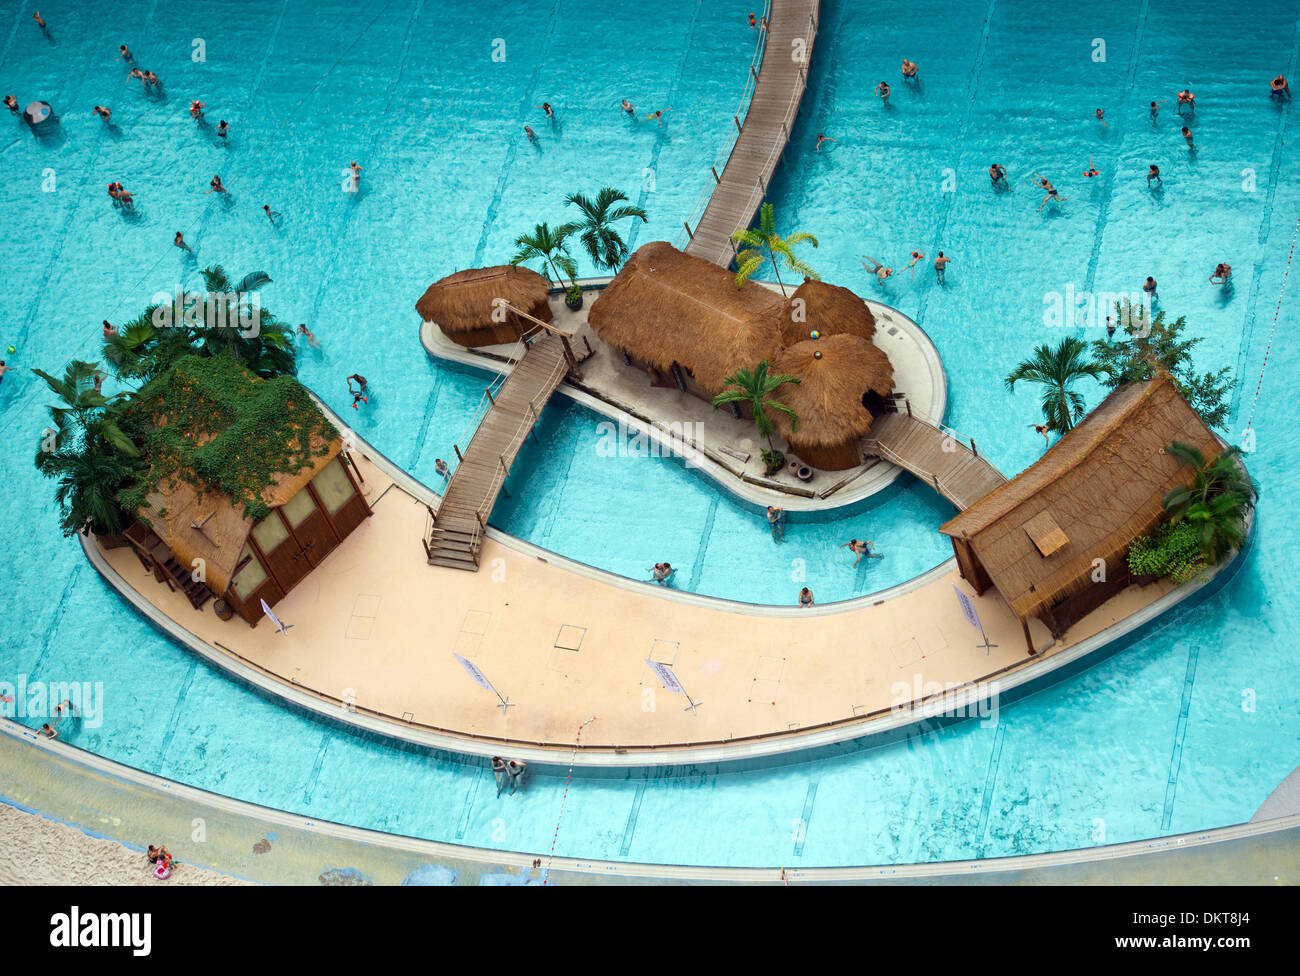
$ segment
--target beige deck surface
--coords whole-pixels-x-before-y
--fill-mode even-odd
[[[110,563],[149,600],[202,639],[221,644],[277,675],[338,699],[353,694],[358,705],[441,729],[570,746],[579,724],[594,715],[598,718],[583,734],[583,746],[688,743],[777,734],[906,704],[925,683],[961,683],[1028,660],[1019,623],[992,590],[976,602],[990,639],[999,646],[986,657],[952,593],[956,572],[883,604],[837,613],[776,617],[698,606],[659,597],[652,587],[631,589],[590,578],[485,539],[479,574],[428,566],[420,543],[426,508],[395,486],[375,506],[375,513],[275,608],[290,630],[282,636],[265,620],[252,630],[239,618],[224,622],[153,580],[128,548],[107,552]],[[1166,585],[1127,590],[1071,629],[1067,638],[1076,643],[1168,591]],[[668,662],[694,699],[704,703],[693,716],[681,696],[665,691],[644,660],[651,657]],[[504,716],[493,695],[473,684],[452,653],[470,658],[515,706]],[[373,500],[390,482],[382,473],[362,460],[366,492]],[[1040,647],[1051,639],[1035,625]]]

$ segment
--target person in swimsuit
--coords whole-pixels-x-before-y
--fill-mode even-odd
[[[43,723],[37,734],[52,739],[57,738],[57,730],[48,723]]]
[[[356,161],[350,161],[351,178],[352,176],[350,192],[354,193],[358,192],[361,175],[363,168],[358,165]]]
[[[316,348],[320,348],[320,344],[316,339],[314,335],[307,327],[305,323],[302,323],[297,326],[297,334],[304,336],[310,345]]]
[[[182,232],[178,231],[175,235],[174,240],[174,245],[188,252],[193,253],[192,250],[184,240]]]
[[[118,334],[118,329],[107,320],[103,320],[102,325],[102,334],[105,339]]]
[[[276,211],[272,211],[269,205],[263,205],[262,209],[263,209],[269,220],[273,221],[280,216],[280,212]]]
[[[525,125],[524,130],[529,141],[535,143],[537,140],[537,136],[534,130],[533,131],[529,125]]]
[[[1049,430],[1047,426],[1043,424],[1032,424],[1027,425],[1036,432],[1044,437],[1045,445],[1050,445]]]
[[[128,76],[127,80],[128,84],[131,79],[138,79],[142,80],[142,85],[144,82],[144,72],[137,67],[134,67]]]
[[[825,136],[820,132],[818,132],[815,150],[820,153],[820,147],[823,142],[828,142],[837,143],[837,140]]]
[[[1088,168],[1082,173],[1085,177],[1090,178],[1098,176],[1099,172],[1093,164],[1092,158],[1090,155],[1088,163]]]
[[[622,111],[630,115],[635,116],[635,110],[633,104],[626,99],[622,99],[621,104]]]
[[[651,571],[653,575],[650,581],[666,585],[669,580],[675,571],[667,561],[660,563],[656,563]]]
[[[43,32],[47,30],[47,26],[39,11],[36,11],[33,15],[33,19],[42,30]]]
[[[114,60],[124,60],[129,64],[134,64],[134,58],[127,45],[124,44],[119,47],[119,56]]]
[[[544,112],[545,116],[549,119],[553,119],[554,115],[552,107],[548,102],[544,102],[539,106],[534,107],[540,107]]]
[[[507,768],[505,760],[501,757],[495,755],[491,760],[491,767],[497,788],[497,796],[500,796],[506,784],[507,778]]]
[[[662,127],[662,115],[667,111],[672,111],[671,105],[669,108],[656,111],[645,117],[645,120],[655,119],[660,127]]]
[[[874,89],[875,93],[880,97],[883,103],[887,105],[890,93],[890,87],[883,79]]]
[[[119,185],[118,202],[125,208],[129,210],[133,210],[134,201],[131,193],[123,188]]]
[[[1280,101],[1291,101],[1291,95],[1288,82],[1284,75],[1280,74],[1270,82],[1270,99]]]
[[[96,105],[93,109],[94,114],[98,116],[105,122],[110,122],[112,113],[110,109],[102,106]]]
[[[915,267],[919,262],[925,258],[924,254],[914,250],[911,254],[911,258],[907,267],[910,273],[910,277],[914,279]]]
[[[1152,276],[1148,276],[1143,285],[1143,290],[1149,300],[1154,301],[1157,296],[1157,282]]]
[[[1153,123],[1157,120],[1160,109],[1159,110],[1159,105],[1163,103],[1163,100],[1158,101],[1154,100],[1149,103],[1149,112],[1150,118]]]
[[[1046,191],[1046,193],[1038,208],[1039,212],[1049,200],[1054,200],[1060,202],[1070,199],[1059,197],[1059,193],[1049,180],[1036,174],[1033,175],[1038,179],[1040,187]]]
[[[784,512],[782,508],[771,506],[767,506],[766,516],[771,532],[774,541],[783,541],[784,532],[783,521]]]
[[[1190,151],[1194,152],[1195,148],[1192,131],[1186,126],[1182,126],[1181,133]]]
[[[935,260],[934,265],[936,276],[936,282],[941,284],[945,282],[946,266],[952,260],[945,256],[944,252],[940,250]]]
[[[446,461],[440,458],[435,458],[435,473],[445,481],[450,475],[449,467]]]
[[[1232,273],[1230,265],[1226,263],[1219,263],[1216,267],[1214,273],[1210,276],[1209,281],[1216,284],[1225,285],[1229,283]]]
[[[3,100],[6,107],[8,107],[12,114],[16,114],[19,112],[19,108],[17,100],[15,96],[11,94],[7,94]]]
[[[0,381],[2,381],[4,376],[11,368],[7,366],[5,360],[0,360]],[[7,703],[10,699],[0,695],[0,700]]]
[[[220,193],[228,193],[219,175],[215,175],[210,182],[210,190],[204,192],[209,193],[215,192]]]
[[[158,76],[153,71],[149,70],[144,72],[143,80],[146,86],[161,88]]]
[[[1195,112],[1195,96],[1189,89],[1184,89],[1178,93],[1177,100],[1177,110],[1179,115],[1182,116],[1184,106],[1187,106],[1193,115]]]
[[[359,374],[351,374],[347,379],[348,388],[353,397],[352,408],[357,409],[358,402],[368,402],[367,388],[368,386],[366,379]],[[356,389],[352,388],[355,380],[358,385]]]
[[[915,63],[905,58],[902,62],[901,69],[901,73],[905,80],[910,80],[914,81],[918,79],[918,68]]]
[[[1104,115],[1104,109],[1099,108],[1095,110],[1094,115],[1104,126],[1108,128],[1108,124],[1105,120]]]
[[[203,115],[203,109],[207,106],[200,100],[192,100],[190,110],[191,117],[197,121],[202,121]]]
[[[853,539],[849,542],[844,544],[840,547],[846,547],[856,554],[854,565],[855,569],[858,566],[863,555],[871,556],[871,540],[859,540]]]
[[[1158,184],[1162,184],[1162,179],[1160,175],[1159,168],[1156,164],[1150,164],[1147,179],[1148,185],[1150,188],[1153,178]]]
[[[513,795],[517,788],[522,788],[522,780],[526,769],[526,765],[523,761],[512,759],[506,763],[506,771],[509,778],[510,794]]]
[[[812,592],[809,588],[805,587],[800,590],[799,597],[799,607],[806,608],[814,606],[814,597]]]
[[[218,126],[215,131],[217,135],[222,138],[226,138],[228,136],[229,126],[225,120],[220,120]]]
[[[997,163],[992,163],[989,168],[989,174],[991,181],[994,186],[1006,186],[1006,169]]]
[[[865,268],[876,276],[879,284],[883,284],[893,273],[893,269],[885,266],[866,255],[862,255],[861,258]],[[869,266],[867,262],[871,262]]]

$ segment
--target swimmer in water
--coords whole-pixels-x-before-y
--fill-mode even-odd
[[[1280,101],[1291,101],[1291,95],[1288,82],[1284,75],[1280,74],[1270,82],[1270,99]]]
[[[358,402],[368,402],[368,397],[367,393],[368,383],[365,378],[358,374],[351,374],[347,379],[348,388],[353,397],[352,407],[356,410]],[[355,380],[357,384],[357,389],[352,388]]]
[[[1062,202],[1070,198],[1059,198],[1059,193],[1049,180],[1036,174],[1033,174],[1039,182],[1040,188],[1046,191],[1045,195],[1038,209],[1040,212],[1049,200],[1054,200],[1058,202]]]
[[[621,106],[622,111],[630,115],[635,116],[635,110],[633,104],[626,99],[622,99]]]
[[[190,110],[191,117],[197,121],[201,121],[203,117],[203,109],[207,106],[200,100],[192,100]]]
[[[316,348],[320,348],[320,344],[304,322],[297,326],[296,333],[305,337],[310,345]]]
[[[149,71],[145,71],[143,80],[146,86],[157,87],[161,87],[158,76],[151,70]]]
[[[863,555],[867,555],[870,559],[874,554],[871,551],[872,540],[859,540],[853,539],[848,543],[842,544],[841,547],[846,547],[856,554],[854,567],[858,566]]]
[[[552,107],[548,102],[544,102],[540,105],[535,107],[541,108],[548,119],[553,119],[554,115]]]
[[[799,594],[799,607],[805,608],[814,606],[814,597],[812,592],[808,587],[803,587]]]
[[[669,108],[656,111],[645,117],[645,120],[655,119],[660,127],[662,127],[662,116],[664,112],[671,111],[672,107],[670,106]]]
[[[7,94],[3,100],[5,105],[13,114],[17,114],[19,110],[18,104],[15,96],[11,94]]]
[[[1159,184],[1162,184],[1162,179],[1160,175],[1159,168],[1156,164],[1150,164],[1147,176],[1147,183],[1150,188],[1153,179]]]
[[[118,200],[121,205],[132,211],[134,202],[132,194],[123,188],[119,188]]]
[[[500,796],[507,782],[507,766],[505,760],[497,755],[491,758],[491,767],[497,788],[497,796]]]
[[[991,181],[994,186],[1006,186],[1006,169],[999,164],[994,163],[989,166],[989,174]]]
[[[1094,167],[1091,156],[1089,157],[1088,168],[1083,173],[1084,177],[1091,178],[1099,175],[1099,171]]]
[[[1036,432],[1044,437],[1045,445],[1050,445],[1049,430],[1047,426],[1042,424],[1032,424],[1027,425]]]
[[[1178,115],[1182,116],[1184,106],[1187,106],[1193,115],[1195,112],[1195,95],[1188,89],[1184,89],[1177,94]]]
[[[1195,151],[1195,147],[1192,132],[1187,126],[1182,126],[1181,133],[1190,151]]]
[[[1095,116],[1104,126],[1108,128],[1108,124],[1105,120],[1104,115],[1104,109],[1099,108],[1094,112]]]
[[[653,575],[650,581],[666,585],[676,570],[666,561],[661,563],[656,563],[653,569],[649,570]]]
[[[890,94],[890,87],[883,79],[874,89],[875,93],[880,97],[883,103],[887,105]]]
[[[450,472],[449,467],[446,461],[440,458],[435,458],[435,471],[438,476],[445,480],[450,476]]]
[[[783,541],[784,534],[783,517],[784,513],[782,508],[772,506],[768,506],[766,512],[767,521],[774,541]]]
[[[1158,119],[1159,110],[1159,105],[1163,104],[1163,100],[1158,101],[1154,100],[1149,103],[1149,112],[1150,118],[1153,123]]]
[[[893,273],[893,269],[885,266],[866,255],[862,255],[861,258],[865,268],[876,276],[879,284],[883,284]],[[869,266],[867,262],[871,262]]]
[[[105,122],[109,122],[111,119],[111,110],[107,107],[96,105],[93,109],[94,114],[98,116]]]
[[[537,140],[537,136],[534,130],[533,131],[529,125],[524,125],[524,130],[527,137],[530,141],[535,143]]]
[[[936,282],[940,284],[944,283],[946,272],[946,265],[952,260],[945,256],[941,249],[934,263],[934,267],[936,275]]]
[[[827,142],[838,143],[834,138],[824,136],[821,132],[818,132],[815,150],[820,153],[820,147],[823,142]]]
[[[134,67],[128,76],[127,80],[128,84],[131,79],[140,79],[144,85],[144,72],[137,67]]]
[[[1212,283],[1223,285],[1228,284],[1232,273],[1230,265],[1226,263],[1219,263],[1214,272],[1208,280]]]
[[[119,56],[114,60],[124,60],[129,64],[134,64],[134,58],[128,46],[124,44],[119,47]]]
[[[1145,281],[1143,287],[1143,291],[1152,302],[1157,298],[1157,283],[1153,276],[1148,276]]]
[[[224,138],[228,137],[229,126],[225,120],[220,120],[215,132],[219,137]]]
[[[351,178],[350,192],[354,193],[358,192],[362,169],[355,160],[350,162]]]
[[[228,193],[227,189],[225,188],[219,175],[215,175],[210,182],[210,190],[204,192],[209,193],[217,192],[218,193]]]
[[[102,321],[102,334],[105,339],[118,334],[118,329],[106,320]]]
[[[910,277],[914,279],[914,270],[916,265],[925,258],[924,254],[915,250],[911,252],[911,258],[907,266],[910,273]]]
[[[179,248],[191,253],[193,253],[192,249],[184,240],[182,232],[178,231],[175,235],[174,240],[174,245]]]
[[[47,26],[39,11],[36,11],[33,15],[33,19],[42,30],[43,31],[47,31]]]
[[[918,68],[915,63],[905,58],[902,62],[901,69],[901,73],[905,80],[910,80],[914,81],[918,79]]]
[[[0,380],[2,380],[4,375],[13,367],[7,366],[5,360],[0,360]],[[0,702],[8,702],[13,700],[7,696],[0,696]]]
[[[262,208],[269,219],[273,222],[281,215],[280,212],[271,210],[270,205],[263,205]]]

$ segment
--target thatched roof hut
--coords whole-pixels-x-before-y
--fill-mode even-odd
[[[1028,641],[1027,618],[1038,615],[1057,637],[1073,623],[1130,581],[1125,560],[1132,541],[1154,529],[1164,517],[1163,498],[1173,486],[1192,482],[1192,472],[1164,449],[1175,440],[1200,448],[1207,460],[1219,456],[1222,445],[1165,375],[1144,383],[1131,384],[1113,392],[1036,463],[942,526],[939,531],[951,537],[962,575],[980,592],[994,585],[1022,621]],[[1097,560],[1105,561],[1105,574],[1101,580]]]
[[[856,336],[869,342],[873,340],[876,326],[874,315],[866,302],[849,289],[814,279],[805,279],[785,303],[781,325],[784,345],[793,345],[808,339],[814,330],[823,338],[843,334]]]
[[[140,391],[128,412],[128,426],[141,433],[149,469],[136,488],[122,493],[121,500],[169,548],[172,558],[187,572],[201,559],[207,589],[236,603],[252,601],[252,607],[235,606],[251,623],[261,616],[260,597],[272,605],[370,512],[346,467],[335,462],[343,446],[337,430],[295,378],[259,379],[228,357],[186,356]],[[261,577],[274,576],[275,588],[230,595],[230,584],[252,558],[271,567]],[[262,536],[280,540],[265,551],[249,543],[254,532],[269,519],[274,530]],[[290,559],[304,548],[315,548],[311,558],[289,568],[270,565],[283,562],[273,549]],[[277,511],[292,503],[293,515],[286,523]]]
[[[701,391],[712,396],[724,389],[726,377],[737,369],[753,369],[760,361],[773,359],[781,346],[778,321],[784,307],[779,296],[751,281],[738,288],[732,273],[708,261],[684,254],[665,242],[652,242],[641,246],[590,308],[588,320],[602,340],[662,374],[670,373],[675,363],[692,374]]]
[[[467,348],[514,342],[533,325],[515,314],[499,307],[501,300],[545,322],[553,320],[548,295],[550,284],[545,277],[523,266],[502,265],[480,269],[467,269],[443,278],[431,285],[416,303],[416,308],[422,319],[436,323],[449,338]]]
[[[793,409],[799,418],[794,429],[786,415],[773,411],[776,427],[802,461],[825,470],[842,470],[862,463],[857,441],[869,431],[873,417],[862,400],[869,391],[885,396],[892,390],[892,368],[886,354],[870,341],[852,334],[842,333],[815,340],[804,340],[780,352],[771,371],[798,376],[801,382],[780,387],[773,397]]]

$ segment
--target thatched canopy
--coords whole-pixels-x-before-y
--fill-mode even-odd
[[[652,242],[641,246],[590,308],[588,320],[603,341],[666,373],[675,362],[690,370],[699,386],[713,395],[724,389],[726,377],[737,369],[753,369],[760,361],[773,359],[781,346],[778,322],[783,306],[779,296],[751,281],[738,288],[732,273],[710,262],[684,254],[665,242]]]
[[[1165,375],[1148,382],[1132,384],[1115,391],[1032,466],[942,526],[940,532],[968,543],[991,580],[1022,620],[1089,586],[1096,558],[1113,567],[1136,538],[1151,531],[1164,518],[1163,497],[1174,485],[1191,483],[1193,472],[1164,450],[1175,439],[1199,448],[1209,461],[1222,453],[1220,443]]]
[[[847,288],[812,279],[806,279],[786,301],[781,324],[784,345],[792,345],[809,339],[811,331],[818,331],[822,338],[842,334],[854,335],[871,343],[875,332],[875,318],[869,306],[858,296]]]
[[[552,314],[548,299],[549,281],[540,274],[521,266],[504,265],[478,269],[467,269],[443,278],[431,285],[415,305],[423,320],[435,322],[444,332],[451,334],[498,326],[502,322],[493,318],[494,300],[501,299],[545,322],[551,322]],[[518,317],[508,312],[506,321],[513,321]]]
[[[831,447],[855,440],[869,432],[872,416],[862,404],[862,396],[870,390],[885,396],[892,390],[892,368],[886,354],[871,342],[854,335],[843,333],[797,343],[782,351],[773,364],[772,372],[794,375],[802,381],[798,384],[787,384],[776,391],[774,397],[794,410],[799,419],[795,430],[784,414],[773,411],[777,429],[789,442],[816,447]]]
[[[343,446],[337,432],[306,391],[292,376],[261,380],[227,357],[202,358],[189,355],[142,389],[128,412],[132,427],[144,430],[143,442],[150,469],[137,488],[122,495],[122,500],[168,544],[179,561],[188,568],[196,557],[205,560],[208,587],[219,594],[225,592],[251,527],[271,509],[284,505],[337,455]]]

